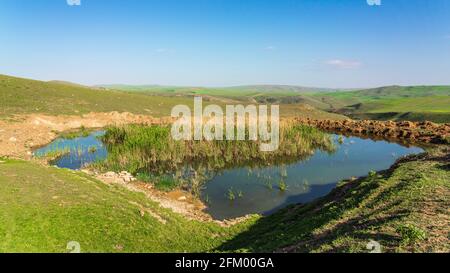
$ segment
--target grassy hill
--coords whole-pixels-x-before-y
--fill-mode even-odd
[[[371,89],[347,92],[323,93],[313,94],[312,98],[323,103],[321,109],[337,112],[357,118],[387,119],[422,120],[430,120],[438,122],[450,122],[450,86],[411,86],[407,87],[397,86],[384,87]]]
[[[72,83],[57,81],[46,82],[0,75],[0,118],[17,114],[43,113],[52,115],[65,114],[82,114],[92,112],[108,112],[113,111],[152,115],[153,117],[169,116],[173,106],[181,104],[193,107],[193,95],[205,95],[204,105],[213,103],[223,106],[227,103],[240,103],[244,104],[255,103],[254,100],[243,99],[229,100],[222,96],[211,96],[207,89],[197,89],[189,93],[187,88],[181,88],[179,95],[168,91],[160,92],[162,87],[156,87],[159,93],[153,93],[146,90],[141,92],[136,90],[132,92],[126,88],[120,91],[106,88],[88,87]],[[285,107],[281,105],[280,110],[282,116],[301,115],[317,118],[343,118],[341,116],[310,108],[306,108],[301,104],[293,104]],[[220,94],[224,90],[214,90]],[[238,91],[234,91],[237,97]]]
[[[141,86],[123,85],[110,85],[103,87],[135,93],[166,96],[183,96],[202,95],[217,98],[228,98],[242,102],[270,104],[274,103],[283,105],[304,104],[326,111],[346,115],[355,118],[376,119],[385,120],[389,119],[396,120],[411,120],[415,121],[428,120],[439,122],[450,122],[450,86],[390,86],[370,89],[346,91],[334,89],[281,85],[259,85],[216,88],[192,87],[173,87],[145,85]]]
[[[223,87],[213,87],[209,88],[205,87],[191,87],[169,86],[147,85],[127,85],[119,84],[117,85],[99,85],[98,87],[117,90],[154,94],[198,94],[214,96],[235,97],[251,97],[260,95],[283,96],[295,96],[303,93],[326,92],[336,91],[333,89],[308,87],[284,85],[251,85],[245,86]]]
[[[81,114],[91,112],[108,112],[112,111],[127,112],[157,116],[170,115],[171,108],[175,105],[180,104],[184,104],[191,105],[193,100],[179,97],[171,98],[160,96],[154,98],[145,95],[106,90],[102,90],[61,82],[47,82],[31,80],[0,75],[0,116],[6,116],[14,114],[44,113],[53,115],[62,114]]]

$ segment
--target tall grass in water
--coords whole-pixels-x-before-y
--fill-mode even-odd
[[[97,169],[120,171],[126,170],[134,174],[144,172],[164,174],[174,172],[184,166],[194,166],[195,177],[206,176],[209,170],[217,170],[246,165],[258,166],[288,161],[292,162],[311,156],[318,149],[329,152],[333,152],[335,148],[331,136],[312,127],[290,123],[281,123],[280,128],[280,144],[278,150],[271,152],[260,152],[260,142],[256,141],[176,141],[170,136],[170,126],[156,126],[128,125],[120,127],[109,127],[102,139],[108,151],[107,159],[103,162],[96,164]],[[189,183],[197,192],[201,187],[201,182],[191,179]]]
[[[41,154],[36,155],[36,157],[44,159],[50,162],[58,159],[66,155],[70,154],[70,148],[66,147],[60,148],[61,147],[56,147],[52,149],[45,152]]]
[[[284,158],[297,158],[312,155],[318,149],[329,152],[333,152],[335,148],[331,136],[314,128],[302,125],[283,124],[280,128],[280,145],[278,150],[271,152],[261,152],[259,141],[174,141],[170,134],[170,127],[160,126],[127,125],[120,127],[109,127],[102,139],[108,150],[108,156],[103,165],[104,167],[115,170],[127,170],[134,174],[142,169],[159,170],[174,170],[181,164],[197,162],[207,162],[208,167],[219,169],[231,165],[240,165],[251,162],[271,163]]]

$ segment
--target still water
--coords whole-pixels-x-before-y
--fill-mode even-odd
[[[377,171],[387,169],[400,157],[410,154],[419,153],[424,150],[417,147],[407,147],[394,143],[354,137],[341,137],[338,142],[339,135],[334,136],[337,148],[335,153],[329,153],[317,150],[310,158],[282,164],[257,167],[248,167],[242,166],[220,171],[216,171],[205,181],[201,191],[200,197],[207,205],[206,211],[216,219],[225,219],[238,217],[252,213],[269,214],[291,204],[308,202],[328,194],[336,185],[340,181],[351,177],[366,176],[370,170]],[[36,156],[42,155],[51,150],[69,148],[71,152],[52,163],[60,168],[79,169],[85,165],[106,158],[107,150],[98,138],[104,131],[93,132],[90,136],[71,139],[58,139],[47,146],[35,151]]]

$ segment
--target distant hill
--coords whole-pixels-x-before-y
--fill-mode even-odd
[[[55,84],[59,84],[67,86],[83,87],[86,88],[93,88],[85,85],[80,84],[67,81],[51,80],[53,81],[48,81],[48,83]]]
[[[406,120],[429,120],[437,122],[450,122],[450,86],[389,86],[362,90],[350,91],[282,85],[255,85],[219,88],[191,87],[179,87],[148,85],[135,86],[131,85],[106,85],[89,87],[70,82],[60,81],[45,82],[0,75],[0,116],[24,113],[79,114],[90,112],[106,112],[113,111],[139,113],[157,116],[166,116],[170,114],[171,107],[178,104],[192,105],[192,95],[202,95],[207,103],[212,102],[220,105],[232,103],[258,103],[281,104],[282,112],[292,115],[305,115],[309,113],[315,116],[326,117],[325,111],[355,118]],[[308,108],[301,107],[301,105],[313,106]],[[331,114],[330,118],[339,117]]]
[[[405,98],[414,97],[441,96],[443,95],[450,96],[450,86],[388,86],[384,87],[380,87],[370,89],[358,90],[350,92],[341,93],[341,95],[349,95],[355,97],[370,99],[382,98],[386,98],[388,97],[393,98],[397,98],[401,97]]]
[[[335,89],[309,87],[285,85],[252,85],[244,86],[222,87],[192,87],[149,85],[133,85],[118,84],[114,85],[100,85],[97,87],[133,92],[164,93],[195,94],[229,96],[254,96],[259,94],[274,95],[279,95],[294,96],[303,93],[328,92],[338,91]]]
[[[192,100],[185,98],[152,97],[142,94],[138,94],[116,91],[99,89],[61,81],[53,81],[47,82],[0,75],[0,117],[18,114],[43,113],[55,115],[62,114],[82,114],[92,112],[108,112],[113,111],[152,115],[153,116],[165,116],[170,115],[171,108],[175,105],[180,104],[192,104]]]
[[[169,86],[147,85],[99,85],[103,88],[150,95],[173,96],[202,96],[205,98],[217,98],[227,103],[253,103],[276,104],[305,104],[318,109],[328,110],[327,104],[313,98],[310,94],[321,93],[337,92],[336,89],[283,85],[251,85],[243,86],[208,88],[210,87],[191,87]]]
[[[450,86],[390,86],[358,90],[344,90],[323,88],[283,85],[255,85],[215,88],[195,87],[178,87],[147,85],[139,86],[123,85],[105,86],[106,87],[132,92],[138,92],[147,94],[171,96],[175,95],[184,96],[200,95],[213,97],[228,98],[235,100],[255,103],[288,104],[306,104],[325,111],[342,114],[355,118],[367,119],[420,120],[429,120],[437,122],[450,122]]]
[[[322,103],[320,108],[324,110],[340,113],[356,118],[379,119],[419,120],[429,120],[439,122],[450,122],[450,86],[388,86],[383,87],[347,92],[325,93],[312,94],[311,98]]]
[[[47,82],[8,76],[0,74],[0,118],[9,117],[18,114],[24,114],[43,113],[53,115],[65,114],[76,115],[92,112],[108,112],[115,111],[151,115],[156,117],[169,116],[173,106],[183,104],[192,107],[193,103],[192,94],[223,92],[222,90],[214,90],[186,87],[171,89],[171,87],[154,87],[155,93],[147,93],[149,86],[141,87],[145,90],[141,92],[120,91],[116,86],[94,87],[89,87],[73,83],[61,81],[53,81]],[[280,115],[285,116],[300,115],[315,118],[326,118],[339,119],[344,117],[300,104],[292,104],[280,107]],[[218,96],[204,95],[204,105],[213,103],[222,106],[226,104],[240,102],[235,99],[229,99]],[[162,96],[161,88],[167,88]],[[178,89],[181,93],[177,95]]]
[[[274,92],[293,92],[297,93],[312,92],[333,92],[339,90],[337,89],[324,88],[312,87],[296,86],[290,85],[250,85],[246,86],[241,86],[229,87],[225,89],[247,90],[250,90],[256,92],[269,92],[267,93]]]

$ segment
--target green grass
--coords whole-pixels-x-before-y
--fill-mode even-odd
[[[216,248],[237,233],[245,229],[245,224],[226,229],[214,223],[207,223],[189,220],[166,209],[161,208],[158,204],[149,200],[144,194],[132,192],[119,186],[107,185],[79,172],[42,166],[31,162],[8,160],[3,159],[0,164],[0,252],[66,252],[66,246],[69,241],[79,241],[82,252],[203,252]]]
[[[254,97],[262,95],[268,95],[277,97],[290,96],[296,96],[302,94],[316,92],[330,92],[334,90],[330,89],[282,85],[262,85],[227,87],[217,87],[213,88],[197,87],[164,86],[146,85],[103,85],[102,87],[114,90],[142,93],[153,95],[157,94],[164,95],[172,95],[176,94],[189,95],[201,95],[225,97]]]
[[[76,130],[73,130],[59,134],[59,137],[65,139],[69,139],[67,140],[83,137],[88,137],[92,131],[92,129],[87,129],[83,126]]]
[[[45,82],[18,78],[0,75],[0,117],[6,117],[15,114],[43,113],[56,115],[61,114],[83,114],[91,112],[109,112],[113,111],[152,115],[156,117],[169,116],[173,106],[183,104],[193,107],[193,95],[200,95],[205,96],[205,105],[213,103],[222,106],[228,103],[241,104],[260,103],[264,104],[271,103],[281,104],[280,109],[281,115],[285,117],[298,116],[321,119],[343,119],[342,115],[327,113],[321,110],[348,115],[355,118],[429,120],[440,122],[450,122],[450,86],[414,86],[410,87],[392,86],[364,90],[344,92],[340,90],[334,90],[288,86],[265,85],[261,86],[246,86],[222,88],[184,87],[137,86],[118,85],[93,88],[60,81]]]
[[[386,119],[405,120],[429,120],[439,122],[450,122],[450,86],[414,86],[410,87],[392,86],[387,87],[347,92],[321,93],[312,95],[311,97],[323,103],[322,105],[317,105],[319,108],[338,112],[358,118]],[[323,107],[324,104],[328,106]]]
[[[131,91],[125,87],[121,91],[102,88],[98,87],[94,88],[65,82],[57,81],[46,82],[0,75],[0,118],[10,117],[17,114],[31,114],[42,113],[52,115],[66,114],[71,115],[79,115],[94,112],[109,112],[114,111],[150,115],[156,117],[170,116],[173,106],[181,104],[189,106],[193,110],[193,95],[204,95],[204,105],[215,104],[223,107],[227,104],[253,104],[256,102],[250,97],[254,92],[231,88],[218,90],[214,89],[194,88],[176,88],[184,91],[172,92],[166,88],[157,87],[155,92],[149,91],[147,86],[143,91],[139,89]],[[313,118],[326,118],[343,119],[341,115],[331,114],[317,109],[305,108],[300,104],[287,104],[280,107],[280,115],[285,116],[296,116],[300,115]],[[280,91],[279,95],[286,94]]]
[[[307,252],[368,252],[367,243],[372,240],[379,242],[384,252],[450,252],[448,234],[450,181],[449,177],[448,155],[416,156],[402,162],[389,171],[382,172],[359,180],[341,182],[332,193],[310,204],[291,206],[267,217],[255,216],[233,227],[222,227],[217,224],[189,220],[167,209],[162,208],[143,194],[130,191],[118,185],[107,185],[80,172],[43,166],[36,163],[4,159],[0,161],[0,252],[66,252],[67,242],[74,241],[80,242],[82,252],[268,252],[276,251]],[[239,198],[239,192],[231,188],[230,201]]]
[[[77,115],[92,112],[109,112],[113,111],[152,115],[156,117],[165,116],[170,116],[172,107],[179,104],[184,104],[193,107],[193,99],[184,97],[148,96],[141,94],[98,89],[57,82],[45,82],[12,77],[0,75],[0,117],[7,117],[16,114],[20,114],[43,113],[52,115],[67,114]]]
[[[206,176],[208,172],[227,168],[231,166],[238,166],[242,165],[275,162],[279,160],[293,158],[297,160],[302,157],[310,157],[316,149],[331,152],[335,150],[331,136],[317,129],[308,126],[288,124],[280,127],[280,148],[273,152],[260,152],[260,142],[250,141],[174,141],[170,134],[170,127],[160,126],[129,125],[120,127],[109,127],[102,139],[108,150],[108,156],[106,160],[92,166],[103,171],[109,170],[118,171],[126,170],[133,174],[151,171],[156,174],[164,174],[168,172],[175,172],[189,163],[195,169],[197,173]]]
[[[69,154],[71,153],[70,148],[66,147],[64,148],[56,148],[48,151],[43,154],[38,155],[37,157],[40,158],[44,159],[50,162]]]
[[[166,175],[153,175],[146,172],[140,172],[136,174],[136,178],[140,181],[150,183],[154,185],[156,189],[164,192],[168,192],[172,191],[176,189],[180,186],[179,181],[175,180],[172,176]]]
[[[355,118],[389,119],[400,120],[430,120],[438,122],[450,122],[450,86],[391,86],[354,91],[349,91],[276,85],[245,86],[224,88],[181,87],[135,86],[122,85],[109,87],[132,92],[151,95],[203,95],[221,98],[230,98],[236,100],[266,104],[274,103],[283,105],[282,109],[286,116],[295,115],[295,111],[289,111],[289,105],[296,105],[305,104],[318,109],[350,115]],[[308,111],[302,111],[302,115]]]
[[[121,171],[125,170],[137,176],[140,180],[154,184],[156,188],[166,191],[179,187],[187,189],[195,196],[199,196],[204,183],[214,172],[232,167],[258,165],[283,161],[296,160],[309,157],[318,149],[332,153],[335,149],[331,136],[317,129],[306,126],[288,124],[280,127],[280,147],[276,151],[264,153],[260,151],[260,143],[253,141],[174,141],[170,134],[170,127],[160,126],[129,125],[120,127],[109,127],[102,139],[109,151],[106,160],[91,165],[92,168],[102,171]],[[195,176],[189,177],[182,176],[183,172],[188,167],[195,171]]]

